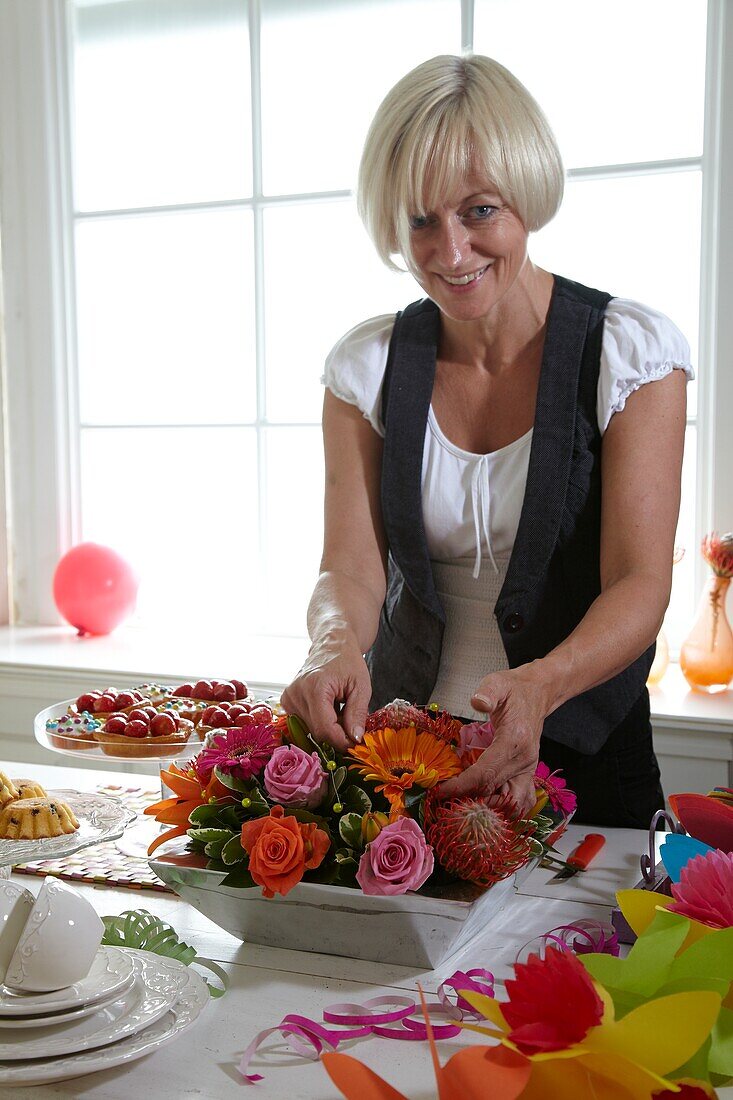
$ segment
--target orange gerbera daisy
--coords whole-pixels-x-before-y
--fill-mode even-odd
[[[415,726],[396,730],[385,728],[366,733],[361,744],[349,750],[349,755],[359,762],[349,765],[367,780],[382,783],[375,790],[384,793],[391,806],[391,820],[405,815],[405,792],[414,786],[431,788],[441,781],[462,772],[461,764],[453,749],[430,733],[416,731]]]

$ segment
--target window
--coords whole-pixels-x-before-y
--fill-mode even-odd
[[[324,356],[340,334],[369,315],[392,312],[421,294],[410,278],[383,270],[358,222],[351,195],[361,143],[377,103],[400,75],[426,57],[470,46],[505,63],[537,95],[558,135],[569,173],[565,203],[557,219],[530,242],[532,258],[551,269],[668,312],[689,339],[700,382],[691,386],[683,506],[678,537],[687,554],[677,569],[668,629],[674,647],[692,619],[698,539],[705,528],[733,526],[733,509],[723,472],[729,459],[720,404],[733,337],[724,307],[731,257],[724,249],[730,200],[722,191],[726,110],[731,110],[724,3],[694,4],[684,0],[619,0],[613,12],[573,0],[249,0],[55,0],[50,4],[7,0],[0,12],[0,153],[7,372],[7,448],[11,489],[14,615],[19,622],[53,622],[50,576],[60,551],[83,538],[108,543],[137,563],[143,576],[137,622],[242,623],[249,633],[304,635],[306,605],[317,571],[322,531],[321,374]]]

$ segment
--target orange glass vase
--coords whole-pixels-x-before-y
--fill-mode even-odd
[[[709,693],[725,690],[733,677],[733,635],[726,613],[726,597],[731,578],[715,575],[708,580],[702,595],[696,621],[680,652],[680,667],[687,681],[693,689]]]

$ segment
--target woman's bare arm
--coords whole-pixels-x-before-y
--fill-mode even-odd
[[[325,460],[325,513],[324,546],[320,574],[308,609],[308,629],[312,644],[303,668],[283,694],[283,703],[290,712],[299,714],[316,736],[344,749],[349,745],[346,735],[358,740],[363,732],[371,691],[370,679],[363,655],[375,639],[386,588],[386,543],[381,514],[380,493],[382,441],[358,409],[338,399],[327,388],[324,401],[323,426]]]
[[[485,676],[472,699],[474,707],[489,714],[498,732],[494,742],[474,767],[442,785],[447,793],[456,793],[479,783],[494,789],[506,784],[524,808],[531,800],[531,778],[537,758],[544,719],[567,700],[607,680],[630,665],[656,639],[669,598],[675,530],[678,515],[685,422],[685,379],[682,371],[674,371],[664,379],[645,385],[630,396],[623,411],[614,415],[603,439],[602,464],[601,593],[570,636],[544,658],[508,671]]]

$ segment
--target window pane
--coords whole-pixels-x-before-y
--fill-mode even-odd
[[[266,194],[286,194],[352,188],[355,182],[359,157],[368,126],[380,101],[395,82],[418,63],[440,53],[460,50],[460,3],[456,0],[344,0],[338,3],[321,0],[262,0],[261,58],[263,139],[263,186]]]
[[[504,64],[527,86],[545,112],[556,133],[567,167],[696,156],[702,154],[706,23],[706,3],[685,0],[617,0],[611,5],[575,0],[476,0],[474,48]]]
[[[308,603],[317,579],[323,539],[323,492],[324,480],[322,447],[320,427],[307,428],[272,428],[265,431],[267,486],[265,501],[264,589],[266,598],[263,620],[263,633],[306,635],[306,615]],[[289,675],[294,676],[298,669],[292,669]]]
[[[259,588],[258,542],[254,534],[257,493],[255,429],[89,429],[82,431],[82,538],[111,546],[137,566],[141,578],[137,614],[140,623],[179,623],[192,631],[210,630],[225,621],[230,625],[239,617],[249,625],[254,618],[254,595]]]
[[[684,556],[674,567],[671,599],[665,618],[664,627],[672,654],[675,658],[682,643],[692,627],[695,610],[695,569],[698,553],[698,544],[695,535],[696,488],[697,461],[696,457],[697,429],[691,425],[686,432],[682,477],[682,495],[679,521],[676,536],[676,546],[684,551]]]
[[[212,423],[252,420],[255,414],[254,326],[252,268],[252,220],[250,211],[223,209],[213,211],[84,220],[77,224],[77,255],[78,331],[81,421],[88,423]]]
[[[320,421],[323,394],[320,382],[325,356],[341,335],[358,323],[376,314],[392,312],[425,295],[410,275],[393,273],[379,260],[351,202],[272,207],[264,211],[267,375],[269,420]],[[283,284],[292,271],[292,265],[283,266],[283,257],[298,257],[298,290],[284,301]],[[287,323],[283,323],[283,308],[287,310]]]
[[[131,0],[125,3],[87,3],[77,0],[75,7],[74,93],[75,193],[78,210],[108,209],[245,197],[252,190],[249,34],[246,0]]]
[[[701,176],[699,172],[674,173],[570,183],[559,215],[530,241],[530,256],[543,267],[618,296],[635,299],[667,314],[684,334],[690,345],[693,365],[697,363],[701,207]],[[688,387],[688,412],[695,412],[695,382]]]

